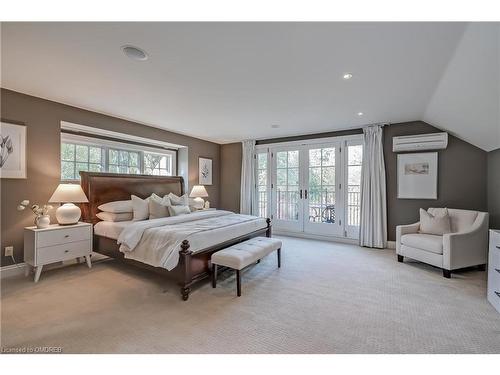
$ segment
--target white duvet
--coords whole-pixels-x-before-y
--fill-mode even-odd
[[[172,270],[178,263],[180,246],[183,240],[188,240],[190,244],[190,250],[196,252],[216,244],[266,227],[265,219],[253,216],[237,214],[227,211],[218,210],[214,211],[201,211],[185,215],[155,219],[135,222],[127,226],[120,234],[117,241],[120,246],[120,251],[124,253],[125,258],[137,260],[147,264]]]

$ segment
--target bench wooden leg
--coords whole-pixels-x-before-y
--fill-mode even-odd
[[[279,269],[281,266],[281,249],[280,247],[277,251],[278,267]]]
[[[238,297],[241,296],[241,275],[240,270],[236,270],[237,286],[237,295]]]
[[[217,276],[217,264],[212,264],[212,287],[215,288],[216,288]]]

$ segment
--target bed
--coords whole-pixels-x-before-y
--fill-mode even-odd
[[[153,193],[162,196],[172,193],[180,196],[184,194],[183,178],[179,176],[157,176],[86,172],[80,172],[81,185],[90,203],[81,204],[82,220],[94,225],[93,251],[117,259],[124,262],[162,274],[178,283],[183,301],[188,300],[192,285],[209,277],[211,272],[210,257],[216,251],[257,236],[271,237],[271,224],[270,219],[245,218],[241,215],[217,211],[202,212],[185,215],[185,218],[171,220],[167,218],[150,220],[138,225],[137,222],[101,222],[97,215],[99,205],[113,201],[130,199],[131,194],[145,199]],[[148,235],[153,236],[153,232],[158,238],[164,231],[175,237],[175,243],[165,258],[165,262],[144,260],[148,250],[146,238],[141,239],[138,246],[139,251],[133,252],[124,251],[124,244],[119,245],[116,239],[130,237],[141,238],[142,230],[148,230]],[[238,222],[231,224],[234,219],[239,216]],[[202,224],[205,228],[201,231],[198,224]],[[215,227],[220,222],[221,227]]]

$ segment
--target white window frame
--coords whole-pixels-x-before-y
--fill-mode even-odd
[[[95,146],[103,148],[103,164],[104,168],[103,172],[108,172],[109,168],[109,149],[116,149],[135,152],[139,152],[139,174],[144,174],[144,153],[147,152],[164,155],[170,155],[172,162],[171,174],[175,176],[177,172],[177,152],[174,150],[166,150],[154,147],[150,147],[103,139],[67,133],[61,133],[61,148],[63,143],[67,143],[84,145],[89,146]],[[62,179],[62,170],[61,173],[61,181],[70,182],[76,182],[80,179]],[[60,156],[60,161],[61,163],[62,154]]]

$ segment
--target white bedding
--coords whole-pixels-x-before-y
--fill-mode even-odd
[[[123,229],[135,222],[133,221],[112,222],[108,221],[100,221],[94,225],[94,234],[112,239],[117,240],[119,236]]]
[[[120,251],[124,253],[125,258],[132,259],[157,267],[161,267],[171,270],[178,264],[180,246],[183,240],[188,240],[190,244],[190,250],[196,252],[214,245],[263,228],[267,226],[265,219],[253,216],[236,214],[228,211],[217,210],[195,212],[185,215],[133,222],[123,226],[117,240],[120,245]]]

